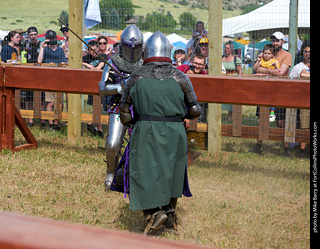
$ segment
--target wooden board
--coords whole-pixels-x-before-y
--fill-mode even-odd
[[[144,248],[161,249],[203,249],[209,247],[206,247],[161,239],[157,239],[150,236],[145,236],[138,234],[101,229],[93,227],[40,218],[4,212],[0,211],[0,248],[5,249],[11,249],[15,248],[24,249],[34,249],[38,248],[47,249],[100,249],[104,248],[113,249],[140,249]]]

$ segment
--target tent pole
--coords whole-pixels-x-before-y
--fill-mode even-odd
[[[292,65],[290,69],[291,72],[292,67],[293,69],[295,58],[296,53],[297,55],[297,37],[298,11],[298,0],[290,0],[289,19],[289,52],[291,53],[292,57]]]

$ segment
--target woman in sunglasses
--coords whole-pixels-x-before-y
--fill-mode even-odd
[[[60,30],[65,38],[65,39],[62,43],[62,44],[61,48],[62,47],[64,51],[66,59],[68,59],[68,53],[69,43],[69,39],[68,24],[66,25],[68,26],[62,25],[60,29]]]
[[[98,53],[102,55],[106,60],[109,60],[110,58],[110,54],[111,50],[112,49],[108,48],[107,38],[104,36],[100,36],[97,38],[98,46]]]

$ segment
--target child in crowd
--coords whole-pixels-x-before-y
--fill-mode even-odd
[[[255,71],[260,67],[271,69],[278,69],[281,67],[280,66],[279,62],[275,59],[274,60],[275,51],[273,46],[271,45],[273,44],[268,44],[264,46],[263,51],[258,57],[258,59],[254,66],[254,69]],[[272,122],[274,122],[276,117],[274,112],[276,108],[272,107],[270,109],[269,121]]]
[[[254,66],[255,71],[260,67],[271,69],[279,69],[280,67],[280,66],[279,62],[275,59],[274,60],[275,51],[273,46],[271,45],[273,44],[268,44],[264,46],[263,51],[258,57],[258,59]]]

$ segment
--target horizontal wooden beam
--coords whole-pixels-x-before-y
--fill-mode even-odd
[[[241,125],[241,138],[253,138],[258,139],[259,133],[259,126],[249,126]],[[278,140],[283,141],[285,134],[285,128],[271,128],[270,126],[268,135],[270,140]],[[305,130],[297,129],[296,132],[295,141],[299,142],[303,142],[310,143],[310,130]],[[234,136],[233,131],[233,124],[222,124],[221,131],[221,135],[226,136]],[[207,133],[207,128],[208,128],[206,123],[201,123],[197,122],[194,130]],[[21,115],[25,118],[33,118],[34,110],[27,110],[21,109],[20,111]],[[81,114],[81,122],[88,123],[92,122],[93,118],[93,114]],[[53,119],[55,112],[41,111],[41,119]],[[108,124],[109,116],[107,115],[101,115],[101,124]],[[68,121],[68,113],[63,112],[61,121]]]
[[[223,76],[201,75],[188,75],[191,79],[199,102],[236,104],[249,105],[272,106],[295,108],[310,108],[310,82],[305,80],[295,80],[279,78],[243,77]],[[102,72],[93,70],[61,68],[53,68],[22,66],[5,66],[5,86],[20,89],[24,89],[46,91],[54,91],[75,93],[88,94],[98,94],[98,83],[101,78]]]
[[[54,112],[52,111],[41,111],[41,119],[49,120],[53,120],[54,118]],[[89,114],[83,113],[81,115],[81,122],[85,123],[89,123],[93,122],[93,114]],[[34,111],[32,110],[19,109],[21,114],[24,118],[34,118]],[[101,124],[108,124],[109,118],[109,116],[107,115],[101,115]],[[64,112],[62,112],[61,122],[62,121],[68,121],[68,113]]]
[[[204,102],[236,104],[249,105],[270,106],[297,108],[310,108],[310,82],[305,80],[295,80],[279,78],[244,77],[226,76],[194,75],[188,75],[190,78],[199,101]]]
[[[92,227],[52,220],[27,216],[0,211],[0,248],[4,249],[15,248],[23,249],[48,248],[53,249],[57,248],[70,249],[88,249],[86,248],[95,249],[105,248],[114,249],[128,249],[126,248],[135,249],[147,248],[160,249],[175,249],[179,248],[190,249],[203,249],[209,247],[205,247],[155,238],[138,234],[101,229]]]
[[[42,91],[59,92],[77,93],[84,94],[98,94],[99,92],[98,83],[101,79],[102,71],[93,70],[77,69],[64,68],[44,67],[18,66],[5,66],[5,73],[6,77],[5,86],[14,88],[19,89],[26,89]]]

